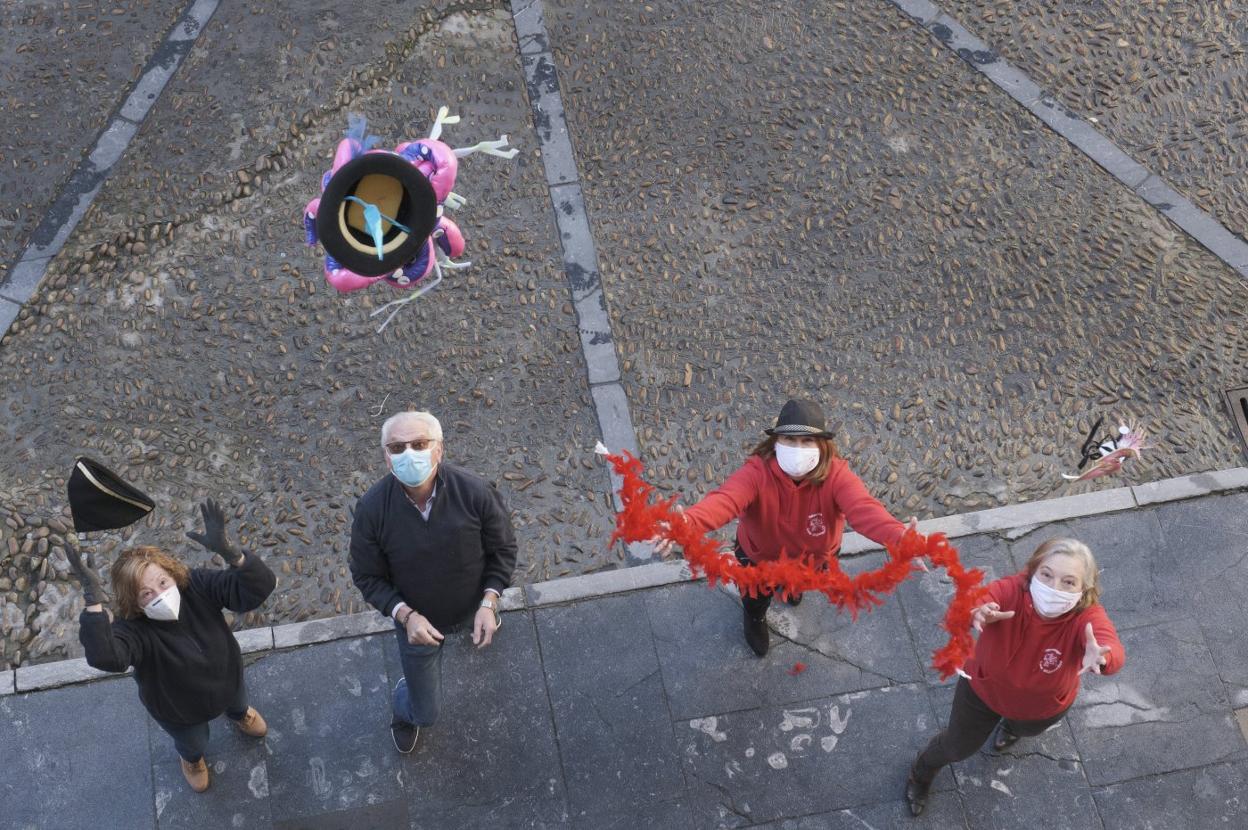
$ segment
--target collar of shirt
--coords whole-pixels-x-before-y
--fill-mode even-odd
[[[409,503],[421,513],[423,519],[428,521],[429,515],[431,511],[432,503],[437,493],[437,485],[435,481],[434,487],[424,508],[423,508],[408,494],[406,489],[402,490]]]

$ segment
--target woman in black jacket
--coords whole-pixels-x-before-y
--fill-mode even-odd
[[[104,594],[94,570],[84,566],[76,550],[68,549],[68,557],[82,584],[87,605],[80,617],[80,637],[88,664],[99,670],[121,672],[133,666],[141,702],[160,726],[171,735],[181,759],[182,772],[194,791],[203,792],[209,785],[209,772],[203,756],[209,735],[209,721],[224,713],[247,735],[262,738],[268,730],[264,719],[248,704],[239,646],[222,614],[223,608],[240,614],[258,608],[276,587],[275,575],[257,556],[236,551],[226,538],[224,513],[211,499],[202,506],[206,533],[186,535],[227,561],[229,570],[190,569],[159,548],[144,546],[125,551],[110,569],[119,619],[113,620],[98,601]]]

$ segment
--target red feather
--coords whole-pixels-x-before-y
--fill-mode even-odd
[[[611,541],[640,542],[663,536],[680,544],[693,575],[705,575],[710,586],[732,582],[742,596],[752,597],[768,590],[786,597],[813,590],[824,593],[832,604],[856,617],[859,612],[883,604],[883,598],[917,570],[913,561],[924,557],[947,571],[956,590],[941,625],[949,634],[948,642],[933,653],[932,665],[943,679],[949,677],[967,661],[975,645],[970,633],[971,613],[986,594],[981,570],[963,568],[955,549],[941,532],[925,536],[908,528],[897,543],[887,546],[888,559],[880,568],[850,577],[842,571],[835,556],[822,567],[807,559],[786,556],[746,566],[720,551],[718,544],[692,526],[674,509],[675,496],[662,501],[650,501],[654,488],[642,478],[642,462],[627,452],[605,456],[621,479],[620,495],[622,506]],[[790,673],[795,675],[806,668],[798,662]]]

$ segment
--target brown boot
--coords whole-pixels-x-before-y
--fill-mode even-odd
[[[207,790],[210,784],[209,771],[205,760],[202,756],[197,762],[190,763],[180,758],[181,770],[188,783],[195,792],[201,793]]]
[[[235,722],[240,730],[246,735],[257,738],[264,737],[267,733],[267,723],[259,713],[253,707],[249,707],[243,717]]]

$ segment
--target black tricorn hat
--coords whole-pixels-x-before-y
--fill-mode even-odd
[[[381,276],[391,273],[416,257],[434,229],[437,221],[437,197],[427,177],[404,157],[388,151],[373,151],[361,154],[337,169],[323,189],[316,219],[317,235],[326,252],[346,269],[364,276]],[[380,212],[381,254],[378,258],[377,242],[369,228],[365,213],[370,206]]]
[[[115,529],[127,526],[142,518],[154,509],[154,502],[145,494],[127,483],[94,459],[79,457],[66,487],[75,531],[80,532]]]
[[[817,403],[808,400],[790,399],[782,408],[774,428],[764,430],[766,434],[774,436],[804,436],[826,438],[834,438],[833,434],[826,430],[826,420],[823,412]]]

